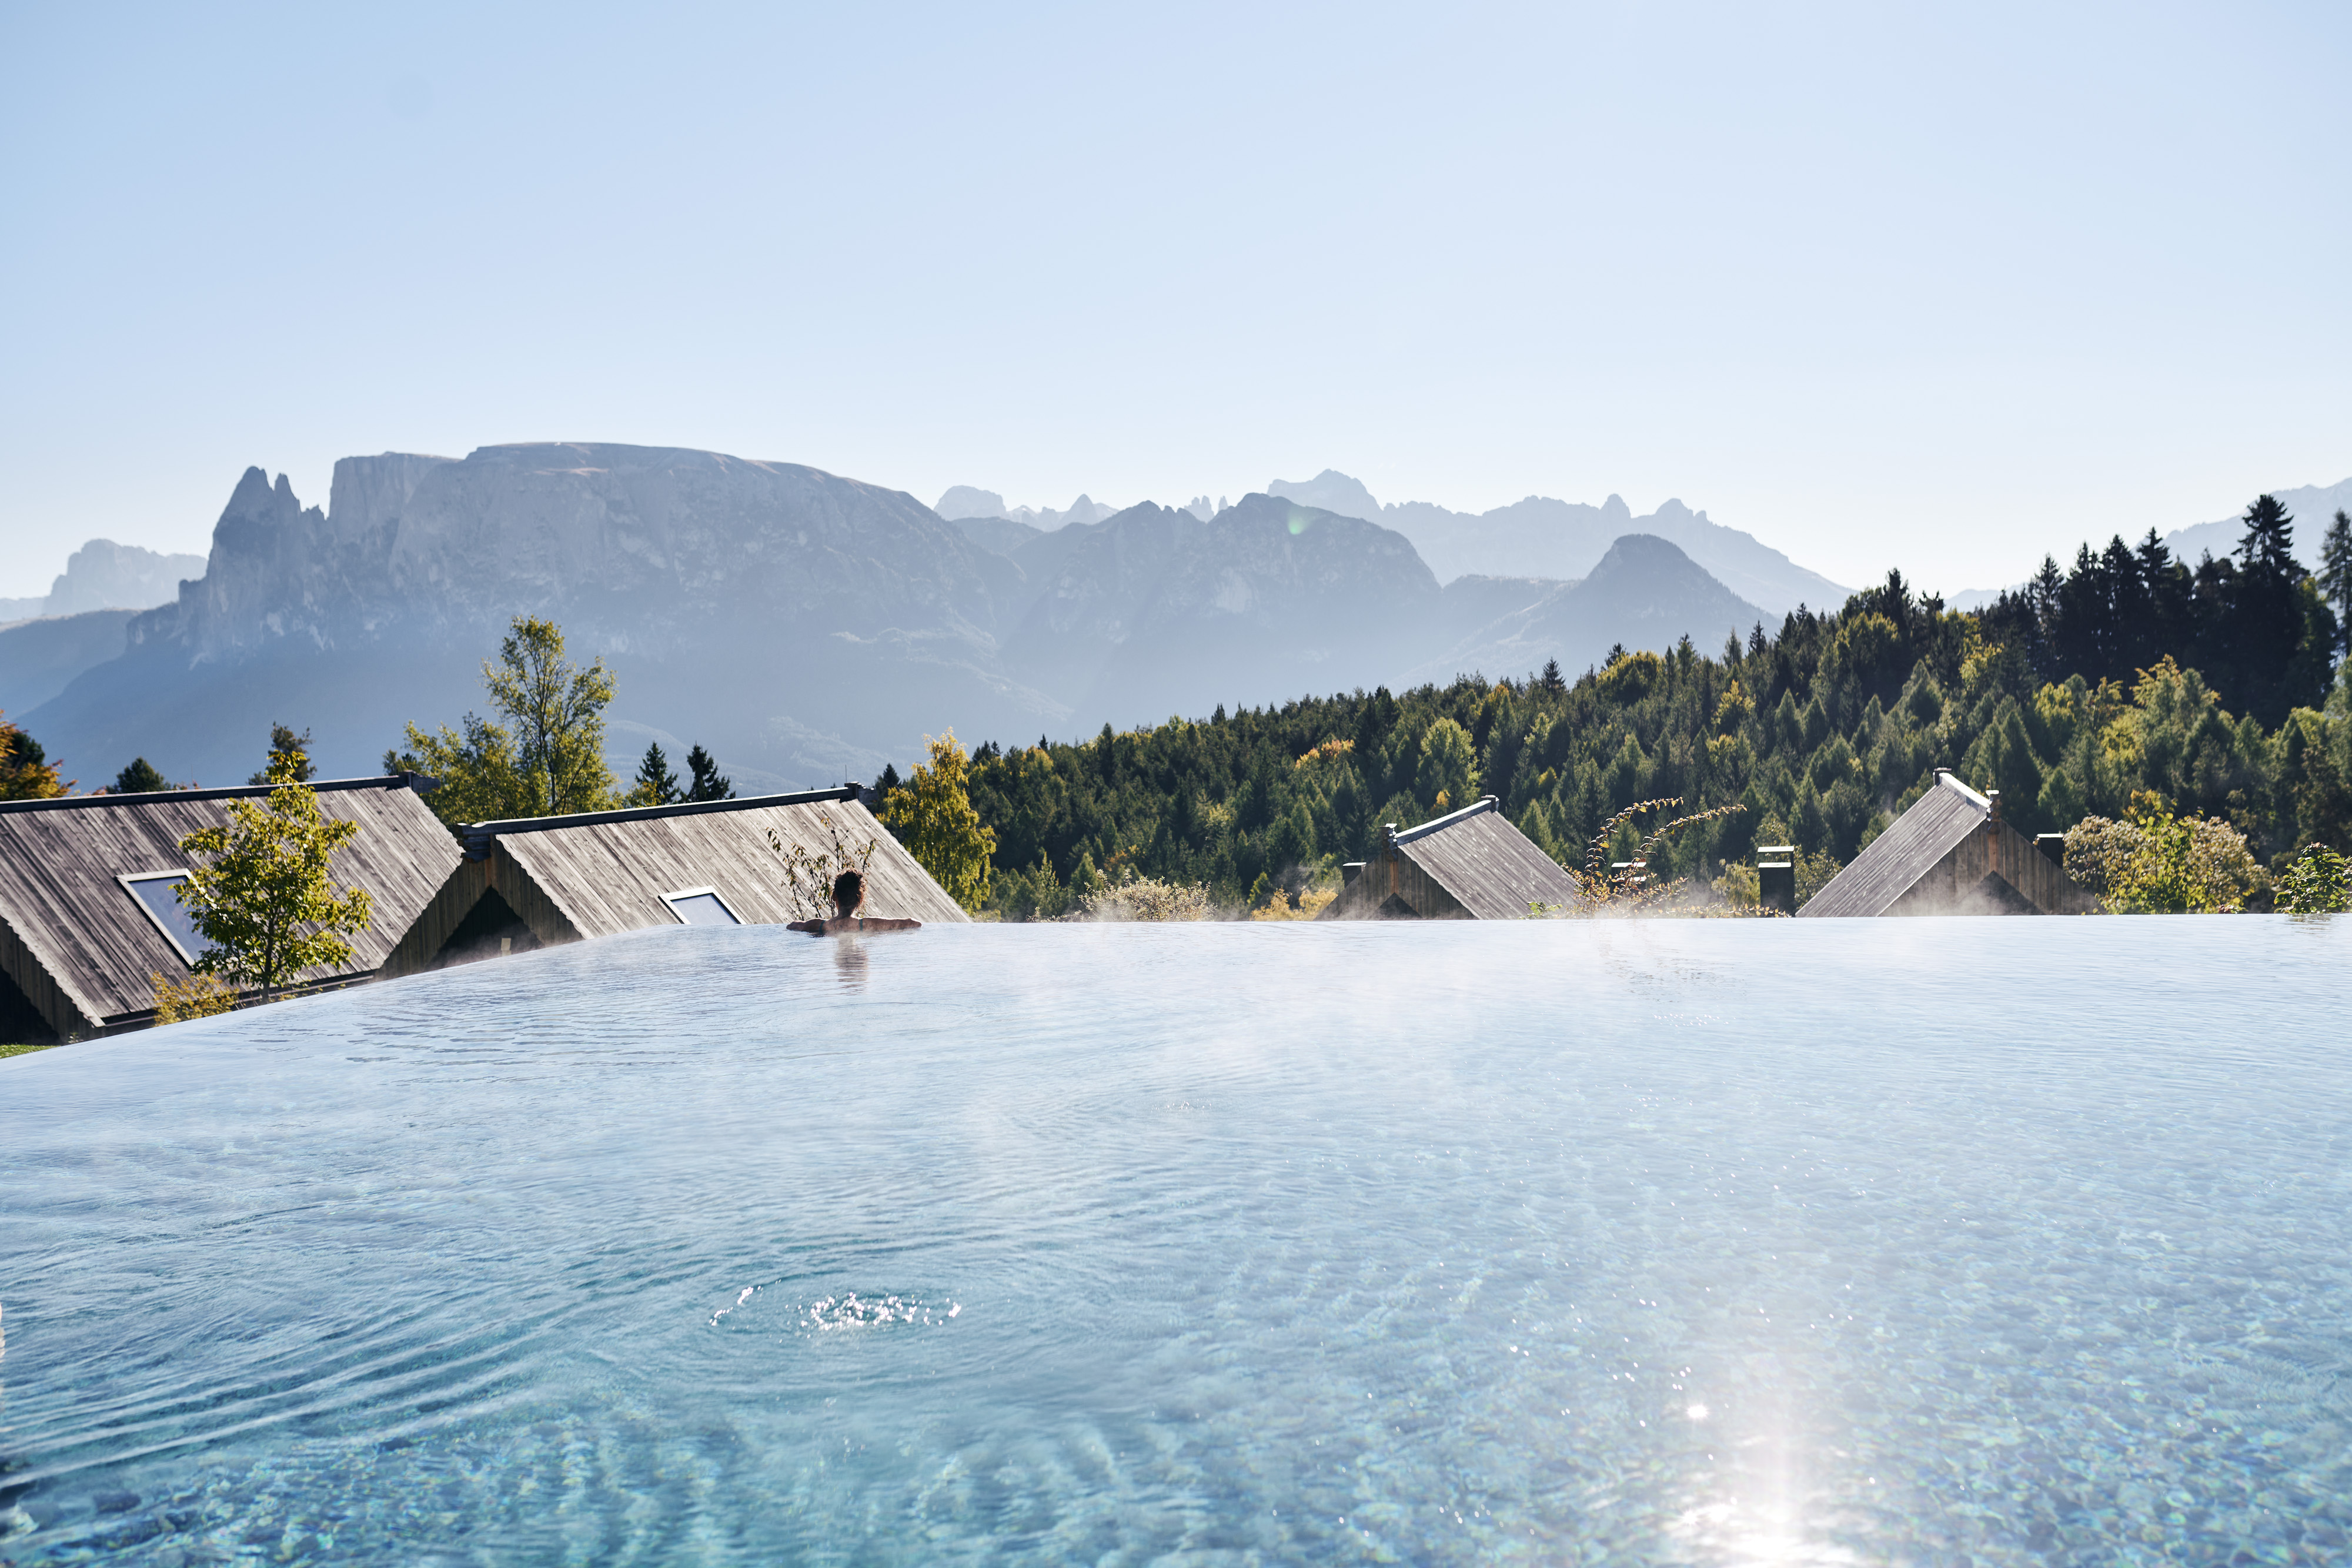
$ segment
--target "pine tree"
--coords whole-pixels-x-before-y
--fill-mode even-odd
[[[691,747],[687,760],[692,779],[683,799],[695,802],[722,800],[735,798],[730,779],[719,772],[715,759],[698,743]]]
[[[636,807],[664,806],[680,801],[684,797],[677,776],[669,768],[666,755],[657,741],[651,741],[641,759],[632,788],[625,798],[625,804]]]
[[[292,778],[298,782],[308,783],[316,776],[316,769],[309,755],[312,737],[308,728],[298,734],[283,723],[273,723],[269,753],[263,768],[248,778],[247,785],[258,786],[269,784],[281,758],[289,759]]]
[[[2293,517],[2274,497],[2267,494],[2259,497],[2249,507],[2243,518],[2246,529],[2237,551],[2244,570],[2283,576],[2300,576],[2293,553]]]
[[[141,756],[120,771],[111,788],[111,793],[118,794],[161,792],[170,790],[173,787],[161,772]]]
[[[1548,659],[1538,678],[1538,684],[1545,692],[1558,694],[1566,689],[1566,683],[1556,656]]]
[[[2345,653],[2352,656],[2352,517],[2339,507],[2323,538],[2320,569],[2317,578],[2322,593],[2336,612]]]
[[[1433,813],[1444,813],[1460,810],[1475,800],[1479,784],[1475,751],[1470,734],[1452,718],[1441,718],[1430,727],[1423,738],[1415,779],[1415,791],[1422,804]]]
[[[2223,602],[2223,628],[2235,678],[2226,684],[2219,668],[2206,672],[2238,710],[2253,715],[2267,727],[2276,727],[2304,694],[2291,690],[2290,673],[2305,630],[2299,592],[2303,571],[2293,555],[2293,518],[2274,497],[2264,494],[2250,506],[2243,518],[2246,529],[2238,550],[2239,567]]]

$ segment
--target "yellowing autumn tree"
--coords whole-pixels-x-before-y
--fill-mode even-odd
[[[927,737],[929,763],[918,766],[904,785],[885,796],[881,815],[914,858],[952,898],[966,909],[978,909],[989,897],[995,834],[982,824],[968,796],[969,758],[950,730],[938,739]]]
[[[69,785],[60,779],[57,765],[47,762],[43,747],[36,740],[0,716],[0,800],[36,800],[60,797],[69,792]]]

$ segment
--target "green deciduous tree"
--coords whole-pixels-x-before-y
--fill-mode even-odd
[[[464,717],[462,731],[445,727],[429,734],[412,723],[405,727],[406,752],[387,750],[383,762],[386,773],[414,771],[438,779],[440,786],[424,798],[438,818],[451,825],[537,815],[537,796],[517,764],[511,737],[505,727],[469,713]]]
[[[2235,913],[2268,886],[2269,879],[2249,852],[2244,836],[2221,820],[2176,816],[2152,792],[2137,796],[2130,819],[2120,821],[2093,816],[2075,825],[2065,836],[2064,868],[2069,876],[2116,911],[2128,914]]]
[[[978,909],[988,900],[996,835],[982,823],[967,793],[971,761],[950,730],[936,739],[926,737],[929,764],[918,765],[903,787],[891,792],[883,802],[882,817],[916,861],[965,909]]]
[[[2347,883],[2347,874],[2352,874],[2352,864],[2324,844],[2313,843],[2287,867],[2278,883],[2277,907],[2285,914],[2330,914],[2352,911],[2352,883]]]
[[[482,678],[492,704],[509,722],[503,725],[467,713],[458,731],[445,726],[430,733],[411,723],[405,727],[406,752],[388,748],[383,763],[388,772],[413,770],[439,778],[443,786],[426,798],[436,815],[449,824],[610,810],[622,803],[614,779],[603,757],[604,711],[614,696],[614,681],[600,658],[584,668],[565,658],[563,634],[553,622],[517,616],[495,662],[485,661]]]
[[[175,891],[197,929],[214,946],[193,967],[259,988],[264,1001],[306,969],[341,965],[353,951],[342,936],[365,929],[371,915],[371,896],[362,888],[338,889],[329,876],[333,852],[359,832],[356,821],[326,818],[312,789],[297,779],[294,758],[284,755],[274,760],[268,780],[272,789],[264,800],[236,800],[226,802],[229,822],[186,836],[178,844],[183,852],[200,860]]]
[[[616,803],[615,783],[603,756],[604,711],[615,695],[613,678],[600,657],[584,667],[566,658],[563,632],[552,622],[517,616],[500,647],[497,662],[485,662],[483,681],[492,704],[505,715],[512,727],[516,765],[529,781],[541,815],[554,815],[609,809]]]

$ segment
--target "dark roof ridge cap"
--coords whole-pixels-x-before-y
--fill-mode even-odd
[[[461,829],[470,846],[478,840],[568,827],[686,816],[794,804],[858,800],[863,789],[854,782],[822,789],[647,807],[627,808],[604,811],[491,821],[467,824]]]
[[[1402,844],[1431,835],[1483,812],[1499,810],[1499,799],[1490,793],[1469,806],[1413,828],[1397,832],[1391,841]]]
[[[107,793],[0,802],[0,814],[176,801],[194,801],[268,796],[277,786],[262,785],[125,793]],[[405,772],[400,774],[307,782],[307,788],[316,791],[334,792],[358,789],[410,788],[421,793],[438,787],[440,780],[423,774]]]

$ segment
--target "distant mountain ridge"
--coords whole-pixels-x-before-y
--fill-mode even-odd
[[[1143,505],[1045,533],[995,518],[997,549],[907,496],[809,467],[684,449],[550,443],[479,448],[463,459],[392,453],[338,462],[328,507],[303,507],[287,479],[247,469],[216,522],[207,568],[169,603],[68,642],[0,642],[0,689],[64,685],[30,712],[13,711],[73,773],[100,778],[142,755],[172,777],[215,782],[251,771],[272,722],[312,729],[320,764],[332,774],[368,771],[409,720],[436,727],[483,707],[479,667],[516,613],[556,620],[578,659],[604,656],[617,677],[607,757],[625,774],[646,739],[708,746],[747,791],[870,777],[950,725],[968,741],[1142,723],[1408,679],[1526,675],[1551,656],[1576,669],[1616,641],[1713,638],[1755,611],[1665,540],[1627,541],[1594,567],[1601,585],[1474,575],[1443,589],[1411,539],[1391,527],[1260,493],[1222,508]]]
[[[540,443],[479,449],[462,461],[394,453],[339,462],[330,510],[301,507],[286,480],[248,469],[216,524],[209,569],[173,603],[131,619],[124,656],[84,674],[36,716],[53,754],[104,758],[145,754],[175,777],[219,778],[251,769],[252,737],[280,720],[315,728],[320,758],[337,770],[365,771],[408,720],[440,725],[482,706],[478,668],[512,614],[540,614],[563,625],[578,657],[606,656],[619,677],[615,747],[653,734],[705,740],[754,787],[877,770],[883,755],[845,737],[919,736],[945,711],[1003,731],[1057,719],[1061,706],[993,671],[996,598],[1019,585],[1019,572],[949,528],[912,497],[807,468],[675,449]]]
[[[2294,519],[2294,554],[2307,572],[2316,569],[2320,540],[2337,509],[2352,512],[2352,477],[2328,486],[2309,486],[2267,492],[2283,504]],[[2162,537],[2173,555],[2193,566],[2207,552],[2221,559],[2235,552],[2246,528],[2242,515],[2179,528]]]
[[[1404,537],[1379,525],[1253,494],[1204,522],[1189,511],[1144,503],[1094,526],[1041,537],[1013,558],[1029,574],[1034,596],[1003,646],[1005,665],[1017,677],[1066,692],[1084,721],[1122,714],[1165,716],[1204,706],[1202,698],[1257,704],[1361,682],[1393,678],[1397,634],[1433,610],[1440,590],[1434,578]]]
[[[1735,593],[1769,612],[1774,621],[1803,603],[1817,609],[1841,606],[1851,591],[1796,564],[1745,532],[1722,526],[1671,499],[1646,517],[1635,517],[1622,498],[1612,494],[1600,507],[1536,497],[1473,516],[1425,502],[1381,505],[1360,481],[1328,468],[1310,481],[1270,481],[1267,492],[1340,513],[1376,520],[1408,535],[1442,580],[1466,574],[1528,575],[1569,579],[1588,575],[1617,538],[1639,532],[1668,539]]]
[[[94,538],[70,555],[65,571],[56,578],[47,596],[0,600],[0,625],[44,616],[68,616],[99,610],[142,610],[172,600],[182,580],[202,576],[205,567],[205,556],[163,553]]]
[[[1538,668],[1554,658],[1570,676],[1605,664],[1612,647],[1662,651],[1687,633],[1709,655],[1719,652],[1726,636],[1744,637],[1755,626],[1771,620],[1762,609],[1733,593],[1673,542],[1654,535],[1631,534],[1615,539],[1589,574],[1578,580],[1542,584],[1537,598],[1476,630],[1406,674],[1406,685],[1448,679],[1455,671],[1514,672]]]

